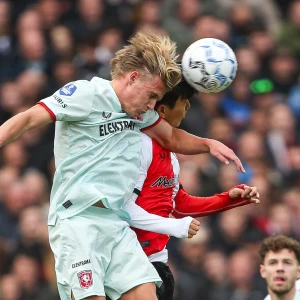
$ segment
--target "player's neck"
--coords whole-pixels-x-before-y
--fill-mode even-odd
[[[126,88],[125,78],[121,77],[122,78],[115,79],[110,82],[112,87],[114,90],[119,100],[122,107],[123,109],[124,103],[124,97],[123,95]]]
[[[296,292],[295,286],[293,289],[292,289],[287,293],[283,295],[279,295],[274,293],[275,292],[269,291],[270,297],[271,295],[271,300],[293,300],[295,296]]]

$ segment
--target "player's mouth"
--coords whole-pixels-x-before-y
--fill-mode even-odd
[[[277,276],[274,278],[274,282],[277,283],[282,283],[286,281],[286,278],[283,276]]]

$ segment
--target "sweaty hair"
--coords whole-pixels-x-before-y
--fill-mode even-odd
[[[178,84],[170,91],[165,94],[164,95],[162,99],[156,103],[155,110],[161,105],[166,105],[171,109],[173,109],[176,104],[177,100],[179,100],[179,98],[184,99],[190,99],[197,91],[184,80],[186,79],[182,79],[182,81]]]
[[[259,251],[261,262],[263,265],[266,254],[271,251],[275,252],[275,253],[280,251],[284,249],[287,249],[294,252],[299,265],[300,263],[300,243],[297,241],[291,238],[281,235],[277,235],[279,236],[272,236],[265,239],[264,240]]]
[[[139,32],[129,39],[129,45],[127,45],[117,52],[115,57],[110,61],[111,67],[111,76],[113,80],[128,72],[135,71],[139,71],[143,73],[149,73],[152,75],[159,75],[169,91],[180,82],[182,76],[180,68],[176,63],[177,56],[176,53],[176,44],[170,40],[170,38],[166,36],[158,36],[152,33],[143,33]]]

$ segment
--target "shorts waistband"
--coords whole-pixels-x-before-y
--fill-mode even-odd
[[[122,220],[113,210],[106,208],[102,208],[94,206],[90,206],[80,213],[77,215],[92,215],[97,217],[98,216],[102,216],[107,217],[112,220]]]

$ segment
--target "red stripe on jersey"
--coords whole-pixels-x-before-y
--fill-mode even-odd
[[[38,102],[36,103],[42,106],[47,110],[51,117],[54,123],[56,121],[56,117],[54,113],[52,111],[47,105],[46,107],[46,104],[42,102]]]
[[[141,129],[140,131],[143,132],[157,125],[162,119],[160,116],[159,118],[156,122],[149,126]]]

